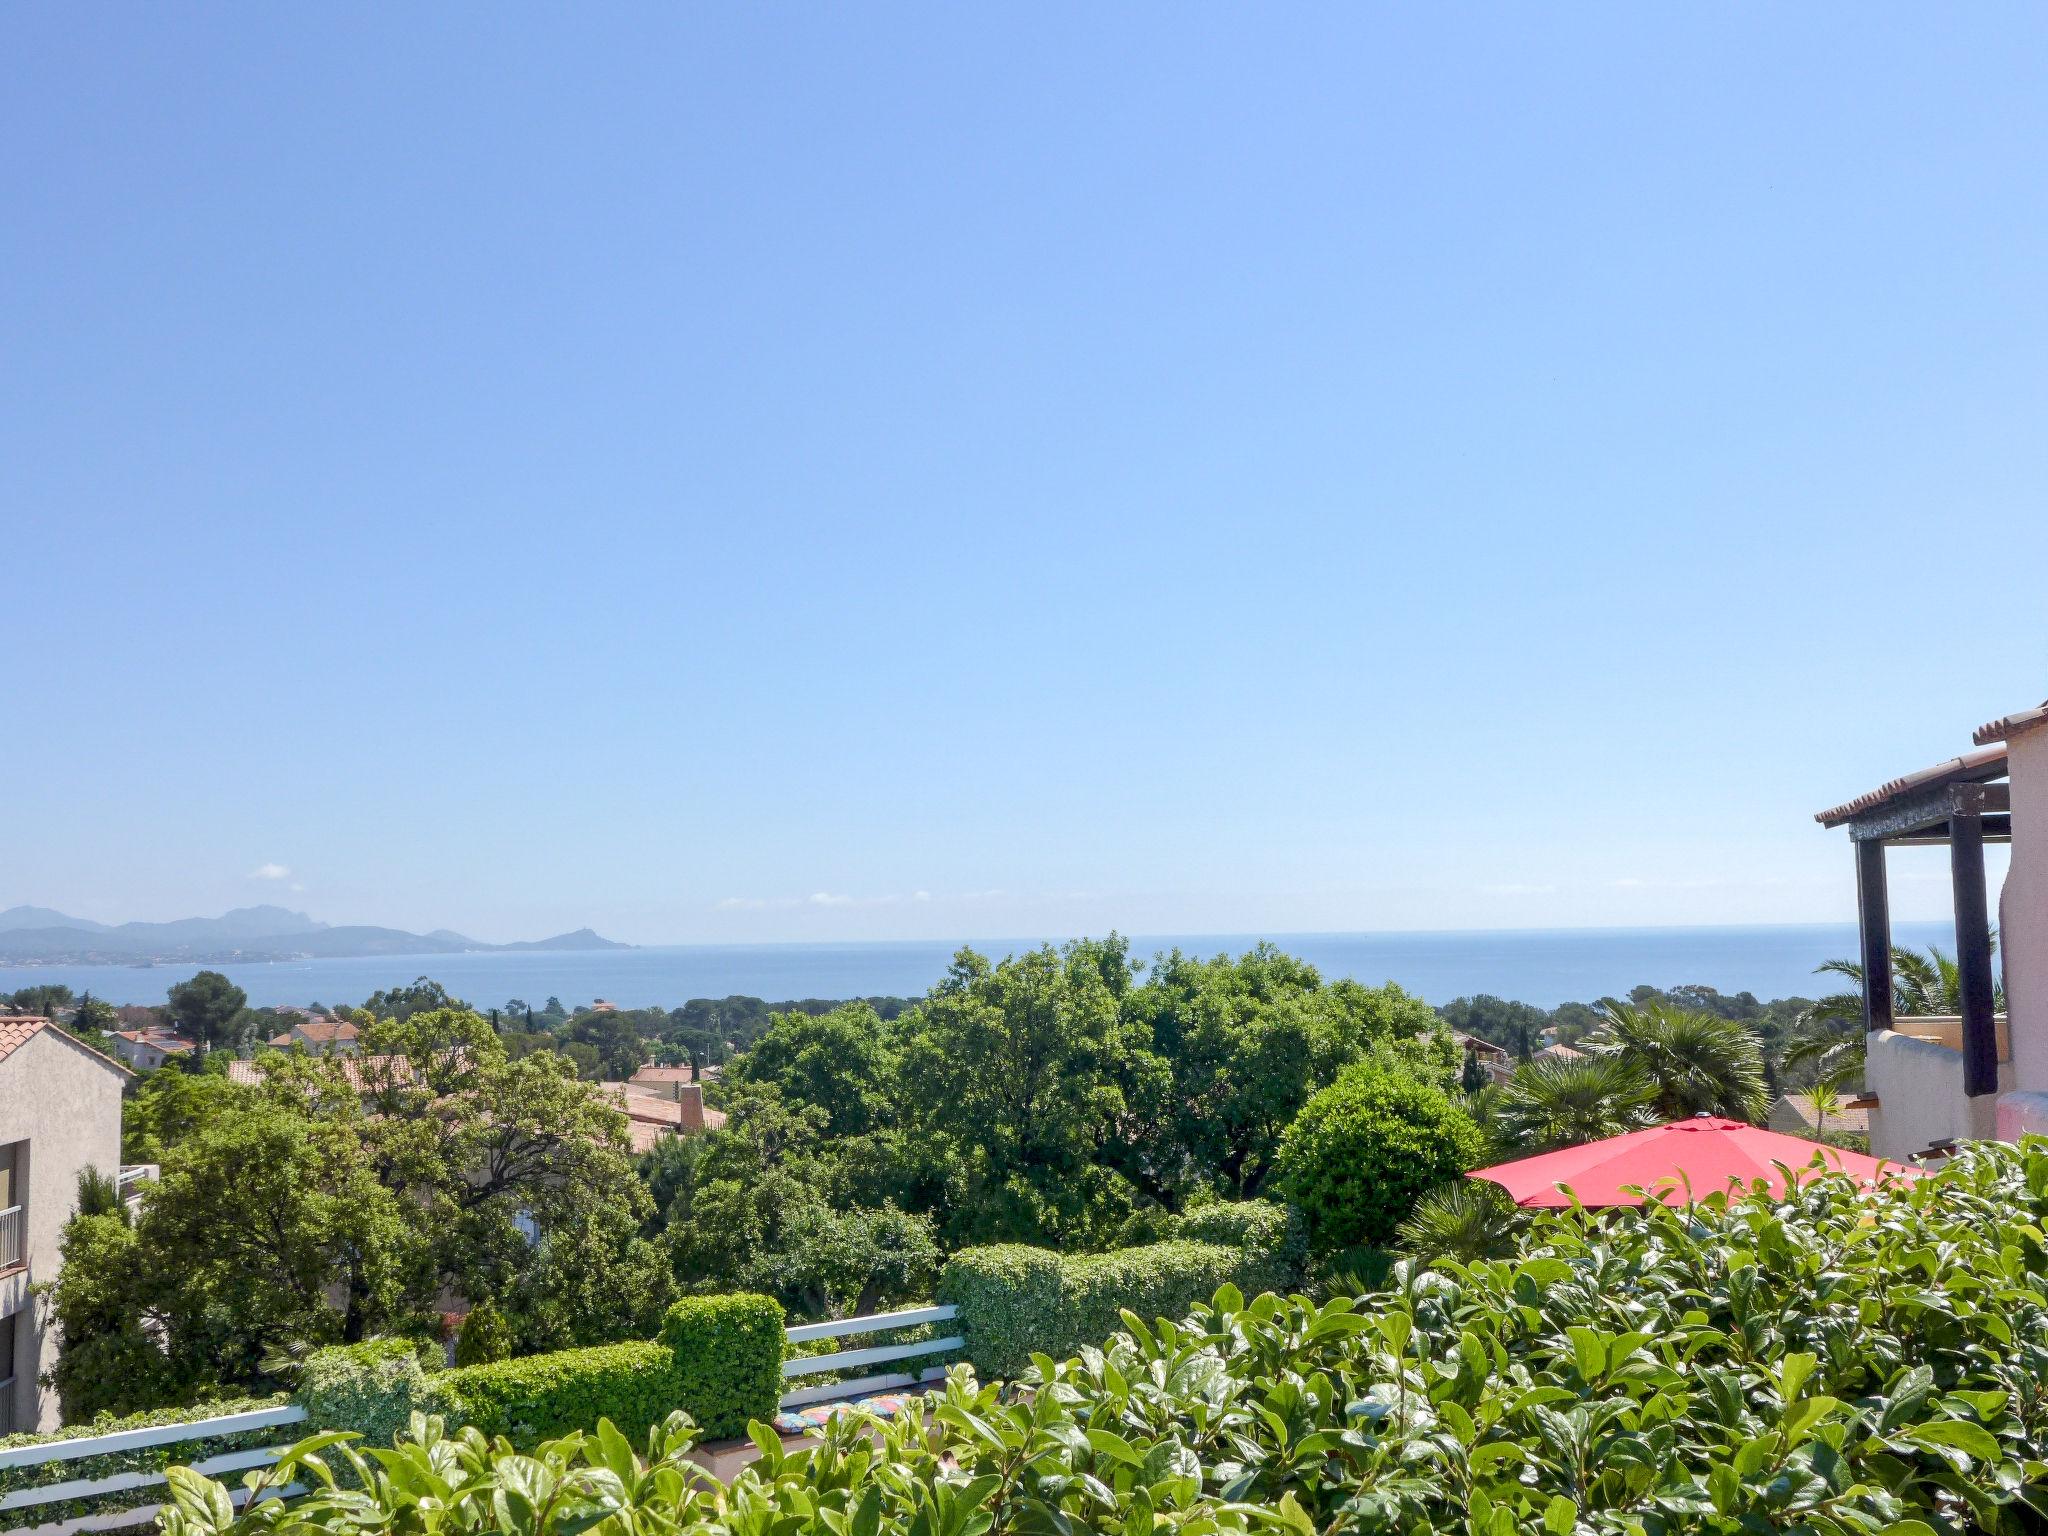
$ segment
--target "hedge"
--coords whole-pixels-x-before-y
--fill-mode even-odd
[[[777,1410],[783,1380],[781,1370],[787,1348],[782,1305],[771,1297],[743,1293],[683,1299],[670,1308],[663,1325],[662,1344],[671,1352],[680,1401],[709,1440],[744,1436],[751,1420],[771,1421]]]
[[[1216,1202],[1187,1213],[1176,1221],[1170,1236],[1184,1240],[1223,1245],[1243,1250],[1249,1262],[1246,1272],[1235,1280],[1243,1292],[1254,1295],[1269,1290],[1287,1293],[1300,1283],[1308,1252],[1306,1229],[1298,1212],[1284,1203],[1262,1199],[1230,1203]]]
[[[1307,1243],[1298,1214],[1278,1202],[1248,1201],[1203,1206],[1166,1223],[1167,1240],[1096,1255],[1068,1255],[1020,1244],[994,1245],[957,1252],[943,1270],[937,1299],[957,1306],[969,1358],[985,1380],[1016,1376],[1036,1352],[1062,1356],[1087,1343],[1097,1343],[1119,1328],[1126,1308],[1144,1317],[1179,1316],[1227,1283],[1247,1294],[1291,1291],[1300,1281]]]
[[[489,1437],[502,1435],[524,1447],[573,1430],[591,1428],[603,1417],[632,1440],[643,1441],[650,1428],[679,1406],[686,1407],[673,1354],[664,1343],[635,1342],[563,1351],[454,1369],[428,1378],[423,1410],[442,1414],[449,1422],[473,1425]]]
[[[309,1424],[317,1429],[353,1430],[363,1435],[370,1446],[388,1446],[397,1431],[405,1427],[412,1412],[429,1405],[429,1378],[412,1341],[396,1338],[374,1338],[354,1344],[327,1347],[314,1352],[306,1359],[293,1399],[307,1410]]]
[[[292,1433],[290,1427],[273,1426],[74,1459],[0,1468],[0,1495],[82,1479],[98,1479],[129,1472],[159,1472],[172,1465],[185,1465],[219,1455],[278,1444]],[[280,1395],[208,1402],[185,1408],[159,1409],[118,1417],[102,1415],[94,1421],[47,1433],[19,1433],[0,1437],[0,1449],[52,1444],[137,1429],[180,1424],[281,1406],[286,1400]],[[112,1509],[124,1509],[159,1500],[160,1489],[142,1488],[33,1506],[0,1514],[0,1525],[39,1525]]]
[[[1068,1256],[1019,1244],[962,1250],[949,1261],[940,1279],[939,1300],[956,1305],[968,1357],[984,1380],[1015,1377],[1023,1372],[1035,1352],[1060,1358],[1087,1344],[1097,1344],[1119,1329],[1125,1308],[1145,1318],[1179,1317],[1227,1283],[1246,1289],[1274,1273],[1273,1257],[1221,1244],[1175,1240],[1103,1254]]]

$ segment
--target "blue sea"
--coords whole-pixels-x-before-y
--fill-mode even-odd
[[[316,960],[217,966],[246,991],[252,1005],[358,1003],[373,992],[427,975],[481,1009],[518,997],[538,1007],[551,995],[573,1007],[602,997],[624,1007],[675,1006],[693,997],[753,996],[769,1000],[919,995],[940,978],[958,944],[945,941],[649,947],[612,951],[487,953]],[[1622,994],[1635,985],[1703,984],[1768,1000],[1836,990],[1813,969],[1824,960],[1856,953],[1851,925],[1277,934],[1270,941],[1316,965],[1326,977],[1397,983],[1435,1004],[1466,994],[1489,993],[1542,1006]],[[48,981],[119,1004],[162,1002],[167,988],[201,967],[182,965],[0,967],[0,991]],[[1134,937],[1133,952],[1141,957],[1176,947],[1205,956],[1249,948],[1255,935]],[[1953,945],[1947,924],[1898,924],[1899,943]],[[997,957],[1031,947],[1037,940],[976,941],[973,947]]]

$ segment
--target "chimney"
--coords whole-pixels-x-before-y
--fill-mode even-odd
[[[679,1084],[677,1086],[677,1100],[681,1107],[679,1131],[686,1135],[702,1132],[705,1127],[702,1087],[697,1083]]]

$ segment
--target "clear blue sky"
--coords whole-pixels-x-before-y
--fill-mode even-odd
[[[0,693],[0,896],[116,921],[278,899],[322,917],[525,937],[584,924],[636,941],[1828,920],[1852,911],[1848,848],[1811,811],[1967,746],[1973,724],[2048,697],[2048,12],[2038,8],[1034,5],[15,7],[0,55],[0,558],[10,601]],[[1946,911],[1938,869],[1902,876],[1903,916]]]

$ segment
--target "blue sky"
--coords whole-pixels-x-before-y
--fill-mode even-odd
[[[1965,747],[1974,723],[2048,697],[2048,288],[2048,14],[2037,8],[1063,6],[24,8],[0,53],[0,559],[9,589],[0,904],[30,900],[113,921],[278,899],[325,917],[526,937],[587,923],[633,941],[1808,921],[1851,912],[1848,848],[1811,811]],[[1902,915],[1945,912],[1940,869],[1905,861]]]

